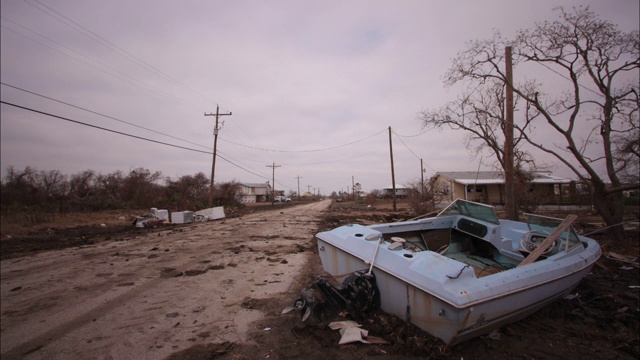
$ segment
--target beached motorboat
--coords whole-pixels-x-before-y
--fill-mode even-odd
[[[576,216],[571,215],[564,220],[525,213],[526,223],[499,219],[493,206],[462,200],[457,200],[436,216],[418,220],[365,226],[352,224],[317,234],[317,245],[324,270],[335,278],[350,275],[342,285],[330,285],[325,279],[318,283],[295,303],[295,307],[304,310],[303,320],[312,317],[322,317],[325,312],[312,309],[320,300],[313,300],[313,289],[319,289],[325,303],[328,298],[332,308],[341,307],[352,312],[363,306],[366,311],[377,305],[387,313],[395,315],[452,345],[486,333],[523,318],[554,301],[567,295],[586,277],[601,254],[600,246],[595,240],[578,235],[571,225]]]

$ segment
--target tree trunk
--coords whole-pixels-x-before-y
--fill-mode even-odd
[[[604,184],[601,183],[592,185],[593,203],[597,211],[602,217],[607,227],[609,227],[608,232],[616,242],[621,242],[624,238],[624,229],[622,224],[624,216],[624,198],[622,192],[611,193],[607,193]]]

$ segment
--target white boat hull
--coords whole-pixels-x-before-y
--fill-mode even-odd
[[[447,292],[439,294],[420,285],[393,275],[392,270],[383,266],[384,261],[379,260],[376,264],[374,260],[373,272],[381,295],[381,309],[419,327],[425,331],[451,345],[488,333],[498,328],[521,319],[569,293],[584,279],[591,269],[593,262],[569,272],[529,285],[517,286],[514,282],[512,291],[497,293],[488,296],[484,299],[476,298],[466,303],[456,303],[455,299],[446,299]],[[318,237],[319,252],[325,271],[334,276],[340,276],[369,268],[369,260],[347,252]],[[464,287],[452,286],[464,296]]]

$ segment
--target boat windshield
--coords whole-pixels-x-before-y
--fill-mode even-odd
[[[543,233],[550,234],[562,223],[563,219],[554,218],[538,215],[525,213],[524,215],[530,230],[538,231]],[[568,239],[568,242],[565,242],[567,251],[580,243],[580,241],[575,231],[571,225],[567,231],[563,232],[559,238],[560,241],[564,241]]]
[[[459,199],[451,204],[441,212],[437,216],[454,215],[463,215],[495,224],[499,224],[498,217],[494,208],[487,205]]]

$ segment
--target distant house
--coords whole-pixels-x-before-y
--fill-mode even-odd
[[[247,203],[266,202],[270,200],[272,190],[270,185],[267,181],[266,183],[240,183],[239,188],[238,195],[240,203]]]
[[[463,199],[496,205],[504,205],[505,201],[505,186],[504,173],[499,171],[485,171],[475,172],[439,172],[434,175],[432,179],[433,183],[437,190],[442,195],[442,203],[447,204],[457,199]],[[567,203],[568,199],[565,195],[571,193],[570,189],[574,184],[573,180],[556,177],[549,172],[539,172],[533,172],[533,178],[530,183],[531,186],[529,191],[537,195],[539,198],[544,199],[549,203]]]
[[[401,187],[396,187],[395,190],[396,198],[404,198],[408,196],[409,189]],[[388,196],[393,197],[393,187],[387,187],[382,190],[383,192],[383,196],[387,197]]]

